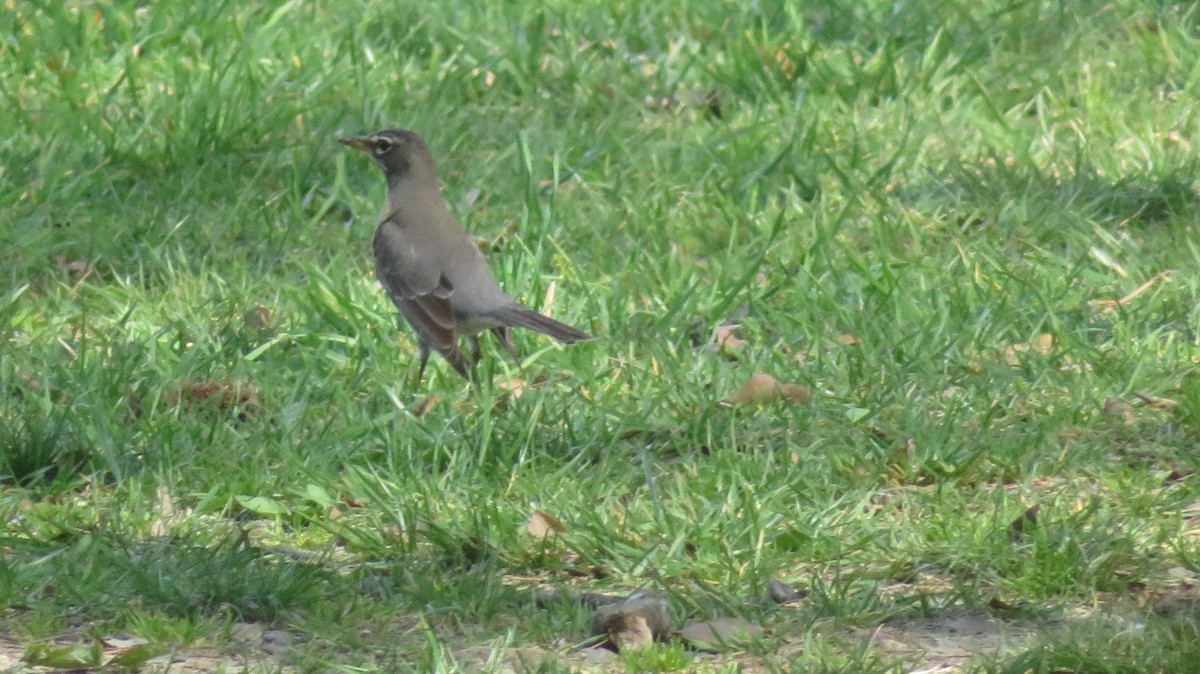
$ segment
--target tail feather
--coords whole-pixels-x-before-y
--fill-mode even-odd
[[[507,325],[526,328],[539,332],[567,344],[589,340],[594,338],[587,333],[543,315],[527,307],[518,304],[514,304],[496,313],[496,318],[500,320]]]

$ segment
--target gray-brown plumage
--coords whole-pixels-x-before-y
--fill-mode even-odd
[[[510,337],[510,328],[516,326],[535,330],[568,344],[592,338],[589,334],[554,320],[516,302],[498,287],[482,254],[451,213],[441,195],[431,152],[418,134],[404,129],[387,129],[371,135],[340,139],[341,143],[368,153],[382,169],[388,185],[387,199],[373,240],[377,276],[404,319],[417,333],[420,364],[417,377],[421,378],[431,350],[440,353],[460,375],[469,379],[479,354],[478,333],[491,329],[514,360],[517,356]],[[469,361],[456,344],[459,336],[469,337],[473,359]]]

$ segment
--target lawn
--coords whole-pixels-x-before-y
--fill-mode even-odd
[[[111,666],[151,671],[834,672],[1200,672],[1200,190],[1200,11],[1193,4],[1139,0],[703,2],[390,3],[379,0],[267,3],[7,2],[0,17],[0,512],[0,670]],[[417,384],[415,342],[375,279],[369,242],[386,186],[370,160],[336,140],[390,126],[421,132],[437,158],[443,194],[510,295],[598,338],[566,348],[532,332],[517,332],[518,366],[488,337],[474,388],[437,357]],[[678,639],[617,653],[592,647],[590,593],[621,596],[642,588],[663,593],[674,628],[717,618],[744,620],[758,636],[702,648]],[[773,579],[805,596],[784,604],[767,596]],[[775,378],[751,394],[743,386],[757,373]]]

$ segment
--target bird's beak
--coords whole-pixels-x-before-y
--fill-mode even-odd
[[[353,136],[355,137],[340,138],[338,141],[344,145],[366,151],[369,149],[370,142],[369,144],[370,136]]]

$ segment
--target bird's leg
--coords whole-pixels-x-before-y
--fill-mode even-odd
[[[469,335],[468,339],[470,346],[471,361],[473,366],[477,365],[481,359],[482,355],[480,343],[478,337],[475,335]]]
[[[507,326],[499,326],[492,329],[493,334],[497,337],[506,351],[517,365],[521,366],[521,359],[516,351],[511,339],[511,328]]]
[[[429,345],[423,341],[419,341],[418,345],[419,365],[416,377],[416,383],[419,384],[423,376],[431,351]]]

